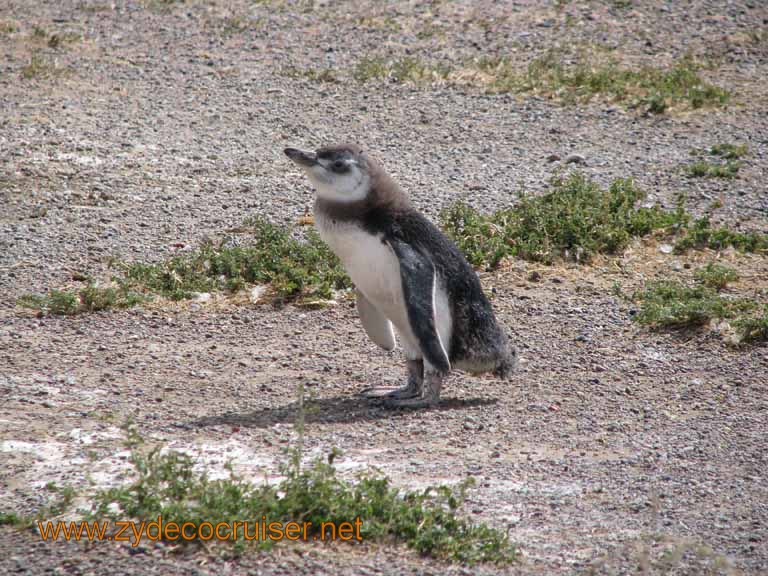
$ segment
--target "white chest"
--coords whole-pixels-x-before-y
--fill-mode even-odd
[[[335,222],[316,215],[316,223],[320,236],[340,259],[355,285],[376,308],[393,323],[405,344],[412,349],[419,347],[411,328],[404,300],[399,260],[390,246],[382,241],[381,237],[369,233],[356,225]],[[435,277],[435,288],[431,296],[436,318],[438,335],[442,343],[450,342],[452,331],[452,317],[447,296],[441,283]]]
[[[382,307],[395,302],[402,303],[402,284],[398,259],[389,245],[382,242],[381,237],[372,235],[354,224],[333,223],[318,218],[318,229],[321,237],[339,258],[358,289],[362,291],[370,301],[385,311]]]
[[[381,237],[373,235],[353,224],[338,223],[319,218],[316,222],[321,237],[331,248],[341,261],[355,285],[386,317],[390,319],[401,334],[405,331],[410,332],[404,300],[399,261],[390,246],[382,241]]]

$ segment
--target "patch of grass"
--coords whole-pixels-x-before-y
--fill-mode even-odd
[[[586,262],[597,253],[614,254],[622,251],[633,237],[647,235],[655,230],[683,226],[687,221],[687,216],[680,206],[676,211],[666,211],[657,206],[649,208],[635,206],[645,195],[628,179],[616,179],[607,191],[578,172],[566,178],[553,180],[551,192],[539,197],[523,195],[519,203],[512,208],[499,210],[489,215],[482,215],[462,202],[454,204],[441,214],[444,229],[473,264],[495,268],[504,257],[513,256],[529,260],[550,263],[559,258]]]
[[[702,284],[708,287],[720,290],[726,287],[728,283],[738,280],[738,274],[735,269],[725,266],[713,263],[709,263],[704,267],[700,268],[694,272],[694,278]]]
[[[635,318],[638,322],[659,327],[683,328],[700,326],[714,320],[727,320],[737,333],[737,342],[755,342],[768,340],[768,305],[761,308],[757,301],[744,298],[728,299],[714,290],[702,285],[690,287],[677,282],[664,282],[652,285],[642,295],[642,308]]]
[[[709,154],[729,160],[735,160],[743,157],[748,154],[748,146],[745,144],[738,145],[730,143],[720,143],[712,146],[709,150]]]
[[[52,482],[48,482],[45,486],[46,490],[53,494],[53,498],[44,506],[40,508],[34,516],[28,516],[22,515],[12,512],[0,512],[0,526],[5,525],[14,526],[20,528],[31,528],[37,520],[42,520],[47,517],[57,516],[65,512],[71,507],[77,492],[72,486],[59,486]]]
[[[89,13],[95,13],[111,11],[115,8],[111,4],[107,3],[96,3],[82,2],[78,5],[78,9],[84,12]]]
[[[218,28],[223,36],[228,37],[243,33],[252,28],[260,28],[264,22],[262,19],[257,19],[253,20],[239,15],[234,15],[222,19],[217,22]]]
[[[354,68],[353,77],[360,82],[385,79],[422,85],[445,83],[449,85],[478,87],[489,93],[534,93],[571,103],[586,102],[597,96],[635,108],[641,108],[652,113],[662,113],[673,107],[694,109],[726,105],[730,97],[729,91],[706,82],[700,75],[701,66],[691,57],[682,58],[669,67],[664,69],[647,66],[631,69],[621,65],[616,59],[603,56],[598,48],[592,47],[574,55],[561,50],[551,50],[534,60],[525,68],[520,68],[515,60],[505,57],[485,57],[458,67],[426,62],[414,57],[394,59],[371,57],[361,59]]]
[[[738,343],[764,341],[768,340],[768,305],[754,299],[729,297],[718,292],[731,281],[735,281],[738,277],[735,270],[721,265],[711,263],[693,273],[697,284],[690,286],[678,281],[663,281],[651,283],[644,291],[634,293],[633,298],[641,301],[641,307],[633,319],[642,324],[663,328],[695,328],[713,321],[726,321],[736,332]]]
[[[312,81],[322,83],[339,83],[340,81],[335,72],[331,68],[321,69],[301,69],[293,67],[282,68],[282,75],[293,78],[306,78]]]
[[[389,73],[389,67],[386,60],[382,58],[370,57],[366,57],[359,61],[356,65],[352,76],[358,81],[365,82],[372,80],[382,79],[387,77]]]
[[[748,153],[748,147],[744,144],[740,145],[729,143],[722,143],[711,146],[708,150],[696,149],[692,149],[691,154],[700,158],[692,164],[686,166],[685,171],[690,177],[721,178],[735,178],[742,165],[741,158],[745,157]],[[715,162],[701,157],[705,155],[717,157]]]
[[[23,526],[28,524],[28,521],[24,518],[12,512],[0,512],[0,526],[4,525],[19,526]]]
[[[240,16],[231,16],[224,20],[222,28],[222,33],[228,36],[242,33],[246,31],[249,27],[247,20]]]
[[[722,106],[728,103],[730,95],[728,91],[704,81],[699,74],[700,66],[691,58],[683,58],[667,69],[663,69],[646,66],[636,69],[623,68],[616,60],[603,61],[590,55],[567,58],[560,52],[552,50],[530,63],[525,71],[520,71],[512,60],[505,58],[485,58],[476,63],[477,70],[482,73],[479,79],[489,92],[532,92],[559,99],[567,103],[585,102],[598,95],[633,107],[643,107],[651,113],[661,113],[673,106],[684,106],[694,109],[710,106]]]
[[[443,81],[447,79],[450,72],[449,68],[443,65],[427,63],[415,57],[406,57],[393,60],[377,57],[361,59],[354,68],[353,77],[358,81],[363,82],[386,79],[400,83],[408,82],[418,85],[427,85],[437,81]]]
[[[125,308],[132,307],[149,299],[144,295],[131,291],[127,285],[122,284],[117,287],[99,287],[93,284],[91,284],[79,291],[80,305],[84,311],[92,312],[114,308]]]
[[[17,302],[19,306],[38,310],[43,313],[58,315],[66,315],[75,314],[79,307],[78,299],[76,293],[69,291],[54,290],[49,291],[47,295],[40,295],[28,294],[19,298]]]
[[[47,43],[50,48],[59,48],[66,44],[78,42],[82,41],[83,38],[81,34],[74,32],[64,32],[60,33],[53,33],[49,35]]]
[[[416,33],[416,37],[421,40],[425,40],[437,36],[443,35],[443,28],[435,23],[431,18],[420,21],[420,26]]]
[[[634,317],[639,323],[665,327],[685,327],[700,326],[714,319],[731,318],[737,312],[745,307],[751,308],[752,304],[747,301],[727,300],[720,296],[716,290],[703,285],[689,286],[677,281],[661,281],[650,284],[642,293],[637,295],[642,302],[641,310]]]
[[[129,436],[135,478],[131,484],[103,491],[95,496],[91,517],[128,517],[140,520],[155,520],[160,514],[166,522],[216,523],[250,519],[248,534],[254,537],[256,522],[265,517],[267,522],[310,522],[308,534],[320,537],[322,523],[333,522],[339,524],[360,519],[359,535],[363,541],[392,540],[402,542],[422,554],[459,562],[473,563],[482,562],[509,563],[515,559],[516,554],[506,535],[483,524],[473,524],[460,516],[459,511],[471,482],[465,482],[456,487],[440,486],[414,492],[400,491],[383,475],[361,474],[354,483],[338,477],[332,461],[339,452],[333,451],[326,461],[318,459],[308,467],[301,467],[301,453],[296,451],[288,464],[283,467],[284,478],[278,485],[255,485],[235,475],[230,468],[229,478],[214,480],[194,470],[192,458],[186,454],[158,449],[143,450],[139,435],[132,431]],[[268,539],[259,544],[270,546]],[[237,536],[243,540],[241,528]]]
[[[56,49],[68,44],[79,42],[83,40],[82,34],[73,31],[55,32],[50,32],[44,28],[38,26],[34,26],[31,36],[36,43],[43,43],[51,48]]]
[[[402,25],[397,21],[397,19],[391,16],[362,16],[357,18],[357,24],[362,27],[388,32],[402,32]]]
[[[147,8],[159,12],[168,12],[178,5],[184,4],[186,0],[142,0],[142,4]]]
[[[125,284],[114,287],[100,287],[91,283],[87,286],[78,290],[52,290],[44,295],[29,294],[19,298],[17,304],[22,307],[38,310],[40,314],[59,315],[72,315],[85,312],[91,312],[115,308],[125,308],[134,306],[147,300],[148,297],[133,291]]]
[[[21,68],[21,75],[23,79],[44,78],[49,78],[57,76],[63,73],[63,70],[57,66],[41,53],[37,52],[33,52],[30,56],[29,63]]]
[[[12,21],[4,20],[0,22],[0,34],[5,35],[11,34],[17,32],[19,29],[16,23]]]
[[[308,232],[306,242],[292,237],[291,230],[270,223],[256,217],[245,223],[254,233],[248,245],[238,246],[207,242],[191,253],[178,255],[160,264],[152,265],[137,263],[125,266],[124,277],[127,285],[163,295],[174,300],[189,298],[197,292],[209,292],[223,289],[235,291],[249,284],[270,284],[275,294],[283,300],[296,299],[331,298],[334,290],[351,287],[350,281],[336,257],[313,230]]]
[[[768,235],[757,232],[737,232],[724,227],[712,227],[709,217],[704,217],[694,221],[691,225],[684,228],[682,237],[675,242],[675,251],[679,253],[692,249],[710,248],[716,250],[724,249],[731,246],[743,252],[763,252],[768,251]]]
[[[768,304],[763,306],[762,310],[759,310],[753,315],[736,319],[732,324],[739,332],[741,336],[741,341],[746,342],[763,342],[768,341]]]
[[[714,163],[703,160],[699,160],[685,167],[685,170],[688,176],[693,177],[718,178],[725,178],[730,179],[735,178],[738,172],[741,167],[742,163],[737,161],[728,161],[724,163]]]
[[[54,516],[59,515],[66,511],[71,505],[76,495],[76,490],[71,486],[59,486],[52,482],[48,482],[45,487],[48,491],[56,495],[53,501],[48,504],[40,513],[38,516]]]
[[[117,308],[131,307],[151,299],[154,294],[177,300],[192,298],[199,293],[226,290],[234,292],[251,284],[269,284],[278,301],[299,300],[307,302],[331,299],[334,291],[351,287],[351,282],[337,258],[323,242],[314,230],[309,231],[305,241],[295,238],[290,229],[274,225],[260,218],[246,220],[245,226],[254,234],[246,245],[233,245],[230,241],[206,242],[194,251],[174,256],[159,264],[148,264],[139,262],[118,264],[119,274],[112,277],[115,287],[99,287],[92,283],[80,290],[52,290],[44,295],[23,295],[17,302],[20,306],[37,310],[42,314],[66,315]]]

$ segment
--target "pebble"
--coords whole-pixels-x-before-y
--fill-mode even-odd
[[[586,165],[586,159],[583,155],[577,154],[569,154],[565,159],[565,163],[568,164],[574,163],[575,164],[579,164]]]

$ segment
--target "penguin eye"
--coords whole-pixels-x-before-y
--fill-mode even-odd
[[[341,160],[335,160],[331,165],[331,170],[337,173],[342,173],[348,171],[348,167],[346,163]]]

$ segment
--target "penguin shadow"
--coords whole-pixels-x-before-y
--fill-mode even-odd
[[[312,424],[355,423],[405,417],[416,412],[434,412],[438,413],[451,410],[461,410],[496,404],[498,400],[494,398],[443,398],[435,407],[417,408],[387,407],[382,401],[361,396],[351,396],[346,395],[327,398],[305,399],[303,403],[304,423]],[[273,408],[265,408],[249,412],[232,412],[200,418],[181,426],[185,428],[198,428],[222,425],[241,426],[259,428],[268,428],[277,424],[294,423],[298,420],[300,406],[298,400],[288,404]]]

